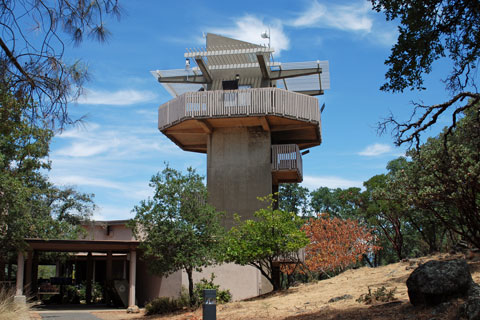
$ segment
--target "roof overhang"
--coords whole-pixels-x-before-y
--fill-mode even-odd
[[[136,250],[140,243],[139,241],[102,240],[62,240],[56,239],[52,240],[38,239],[25,239],[28,246],[27,250],[31,250],[51,252],[106,252],[110,251],[115,252],[128,252],[132,250]]]

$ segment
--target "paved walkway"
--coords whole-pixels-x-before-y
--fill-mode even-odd
[[[41,316],[41,319],[58,320],[101,320],[101,319],[93,315],[89,312],[80,312],[76,311],[78,312],[42,312],[38,314]]]

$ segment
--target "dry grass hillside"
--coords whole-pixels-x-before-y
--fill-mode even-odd
[[[306,320],[321,319],[437,319],[457,319],[458,306],[462,301],[457,299],[448,305],[443,305],[433,308],[423,308],[413,307],[408,300],[407,288],[405,284],[406,280],[415,267],[429,260],[436,259],[447,260],[455,258],[464,257],[463,255],[450,255],[446,254],[410,260],[373,269],[365,267],[354,270],[349,270],[336,277],[314,283],[301,285],[282,292],[267,295],[246,301],[235,302],[218,306],[217,311],[217,319],[222,320],[259,319]],[[355,302],[359,296],[368,292],[368,287],[375,289],[384,285],[387,289],[397,288],[395,293],[396,301],[371,305],[367,305]],[[142,319],[200,320],[202,313],[200,309],[194,312],[186,312],[165,316],[142,317]],[[480,257],[469,257],[468,261],[474,281],[480,284]],[[352,297],[334,302],[328,302],[333,298],[344,296],[348,295]]]

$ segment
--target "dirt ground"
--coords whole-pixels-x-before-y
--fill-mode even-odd
[[[462,257],[464,255],[451,255],[446,254],[429,257],[420,258],[376,268],[365,267],[354,270],[349,270],[336,277],[315,283],[305,284],[283,291],[244,301],[234,302],[217,306],[217,320],[270,319],[281,320],[350,319],[373,319],[377,320],[396,319],[457,319],[458,306],[463,302],[459,299],[454,301],[450,304],[431,308],[423,308],[413,307],[408,300],[407,288],[405,282],[412,271],[420,264],[433,259],[450,259]],[[93,313],[97,317],[104,319],[158,319],[181,320],[200,320],[202,316],[202,309],[193,312],[188,311],[162,316],[125,315],[120,313],[115,315],[111,314]],[[398,300],[394,302],[379,304],[372,306],[359,303],[355,301],[359,296],[368,292],[368,287],[375,289],[384,285],[387,289],[397,288],[395,296]],[[470,257],[469,263],[474,281],[480,284],[480,257]],[[329,303],[330,299],[350,294],[351,298]]]

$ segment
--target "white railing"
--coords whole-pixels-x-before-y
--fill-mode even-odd
[[[297,170],[300,178],[302,179],[303,175],[303,167],[301,154],[298,145],[294,144],[284,144],[280,145],[271,145],[272,151],[272,171],[293,170]]]
[[[255,89],[237,90],[228,90],[188,92],[166,103],[159,107],[159,117],[158,124],[160,131],[180,121],[191,118],[228,117],[266,115],[276,115],[320,123],[320,113],[317,99],[313,97],[276,88],[253,88]]]

